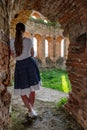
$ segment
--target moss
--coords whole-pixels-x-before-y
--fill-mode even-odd
[[[60,26],[61,25],[57,22],[53,22],[49,21],[47,23],[43,21],[45,20],[39,19],[34,19],[33,17],[29,17],[29,20],[35,22],[35,23],[44,24],[45,25],[54,27],[59,28]]]

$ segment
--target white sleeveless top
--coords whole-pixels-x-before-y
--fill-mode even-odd
[[[16,60],[22,60],[31,56],[31,49],[33,46],[32,40],[29,38],[24,38],[23,41],[23,47],[22,54],[19,56],[15,57]],[[14,41],[14,39],[11,39],[10,42],[10,48],[14,53],[15,54]]]

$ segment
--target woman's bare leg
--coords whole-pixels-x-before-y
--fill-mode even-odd
[[[29,112],[31,112],[32,111],[32,107],[31,103],[30,103],[28,98],[27,95],[21,95],[22,100],[27,108],[28,108]]]
[[[29,100],[33,108],[34,105],[35,99],[35,91],[32,91],[29,95]]]

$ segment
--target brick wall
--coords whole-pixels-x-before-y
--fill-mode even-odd
[[[10,120],[8,119],[10,119],[9,116],[9,105],[11,100],[11,96],[8,92],[6,87],[9,83],[10,78],[9,67],[9,49],[7,44],[0,42],[0,130],[4,130],[4,127],[5,129],[8,125]]]
[[[9,114],[9,107],[11,99],[11,96],[7,90],[7,87],[9,83],[10,79],[9,61],[9,49],[8,45],[9,37],[9,20],[8,11],[9,7],[8,9],[8,4],[4,4],[6,3],[3,4],[3,3],[4,1],[0,1],[0,11],[1,11],[0,14],[0,130],[5,130],[5,127],[6,129],[10,121]],[[2,5],[1,3],[2,2]]]
[[[65,106],[68,111],[72,113],[72,114],[75,118],[81,125],[84,129],[85,130],[87,129],[87,50],[87,24],[86,19],[87,21],[87,15],[85,15],[87,11],[87,9],[84,7],[87,7],[87,5],[83,4],[84,2],[82,4],[78,3],[79,8],[78,13],[79,11],[79,18],[77,14],[77,17],[74,16],[70,22],[68,20],[67,26],[69,30],[68,29],[70,41],[69,50],[69,52],[67,62],[67,67],[69,78],[71,82],[72,87],[72,91],[70,92],[68,102]]]

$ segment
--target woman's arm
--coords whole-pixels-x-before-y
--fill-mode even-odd
[[[32,46],[31,51],[31,56],[34,57],[34,48]]]

